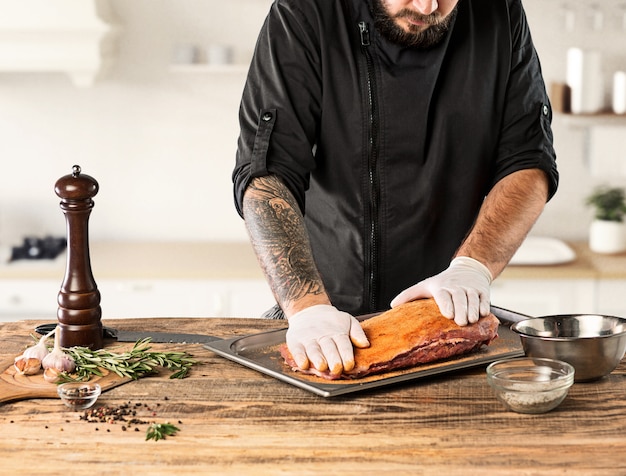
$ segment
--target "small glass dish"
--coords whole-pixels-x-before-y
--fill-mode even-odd
[[[99,384],[86,382],[70,382],[58,385],[57,392],[59,396],[67,407],[75,411],[87,409],[94,405],[101,393],[101,388]]]
[[[520,413],[535,414],[544,413],[554,409],[564,400],[574,380],[574,369],[572,365],[558,360],[539,358],[517,358],[493,362],[487,368],[487,381],[494,390],[496,396],[508,409]]]

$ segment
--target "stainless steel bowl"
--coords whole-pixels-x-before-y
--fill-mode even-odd
[[[525,354],[529,357],[546,358],[564,361],[572,365],[575,369],[575,381],[579,382],[596,380],[612,372],[624,356],[626,349],[626,318],[591,314],[586,315],[561,315],[531,318],[514,323],[510,328],[519,334]]]

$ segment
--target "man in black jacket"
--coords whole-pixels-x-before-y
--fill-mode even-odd
[[[551,131],[551,111],[537,57],[520,0],[276,0],[260,33],[243,95],[240,112],[241,133],[233,178],[237,210],[244,217],[252,242],[281,311],[289,321],[287,344],[298,365],[340,373],[353,367],[353,346],[368,346],[368,341],[354,315],[379,311],[416,298],[434,297],[444,315],[464,326],[489,312],[490,282],[502,271],[556,190],[558,181]]]

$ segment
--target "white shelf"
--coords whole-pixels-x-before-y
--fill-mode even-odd
[[[574,114],[568,113],[559,115],[564,118],[565,124],[572,127],[580,127],[584,128],[588,127],[611,126],[626,126],[626,115],[619,115],[608,112],[592,114]]]

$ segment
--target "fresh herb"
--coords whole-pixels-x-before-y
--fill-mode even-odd
[[[176,434],[179,430],[179,428],[172,424],[168,423],[161,423],[163,424],[156,423],[152,423],[148,428],[146,434],[146,440],[152,439],[156,441],[167,438],[165,436],[172,436]]]
[[[156,367],[163,367],[174,371],[170,379],[181,379],[187,376],[191,367],[196,361],[192,359],[190,355],[184,352],[151,352],[150,337],[136,342],[131,350],[120,353],[115,353],[104,349],[92,350],[86,347],[72,347],[64,350],[74,359],[77,368],[73,374],[65,373],[61,375],[61,381],[80,381],[87,380],[92,376],[103,376],[102,368],[115,373],[119,376],[136,380],[142,377],[155,372]]]

